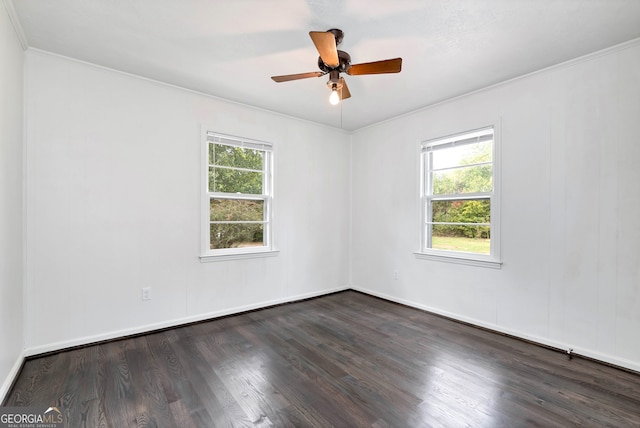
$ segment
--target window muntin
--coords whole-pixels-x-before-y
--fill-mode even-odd
[[[212,255],[268,251],[272,249],[272,181],[273,149],[271,144],[243,139],[207,132],[206,140],[207,150],[206,186],[208,203],[207,247],[205,253]]]
[[[495,177],[496,173],[494,127],[488,127],[462,134],[423,142],[421,163],[422,167],[422,253],[444,256],[465,257],[472,259],[497,259],[497,245],[492,239],[497,225],[494,214],[497,210],[495,187]]]

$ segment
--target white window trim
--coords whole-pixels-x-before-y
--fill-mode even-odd
[[[279,252],[275,247],[273,214],[274,210],[274,174],[275,144],[228,135],[212,131],[212,127],[201,126],[201,187],[201,253],[199,257],[201,262],[211,262],[277,256]],[[209,157],[208,148],[210,135],[243,143],[248,147],[262,148],[267,149],[271,152],[267,172],[269,176],[266,191],[266,195],[261,197],[267,204],[268,225],[265,238],[267,245],[258,247],[230,248],[210,250],[210,197],[229,197],[228,194],[209,192],[208,174],[209,168]],[[256,195],[237,195],[238,199],[256,199]]]
[[[486,121],[484,126],[470,127],[465,131],[420,141],[418,145],[420,182],[419,191],[420,242],[418,251],[414,252],[416,258],[421,259],[500,269],[502,265],[501,253],[500,216],[501,180],[501,120]],[[490,255],[426,248],[425,213],[425,194],[426,180],[423,150],[423,146],[431,141],[449,138],[453,139],[457,136],[493,127],[494,136],[492,157],[493,169],[493,191],[491,197],[491,228]],[[470,195],[462,195],[467,198]]]

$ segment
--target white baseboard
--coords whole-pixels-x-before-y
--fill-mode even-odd
[[[545,346],[551,347],[567,351],[571,350],[573,355],[582,356],[616,366],[639,372],[640,372],[640,363],[633,361],[601,353],[593,350],[576,347],[565,343],[561,343],[550,339],[525,333],[515,330],[508,329],[501,326],[446,311],[411,301],[399,298],[386,294],[351,285],[351,289],[387,300],[422,310],[456,320],[519,338]]]
[[[12,367],[3,383],[0,387],[0,403],[2,403],[5,399],[8,394],[10,389],[18,375],[26,357],[25,351],[23,350],[18,357]]]
[[[640,363],[609,355],[588,349],[579,348],[568,344],[510,329],[497,325],[425,305],[412,301],[395,297],[387,294],[351,285],[277,299],[183,318],[116,331],[65,341],[58,342],[27,348],[13,367],[12,371],[0,390],[0,400],[6,394],[19,370],[25,357],[46,353],[108,340],[113,340],[132,335],[141,334],[161,329],[175,327],[186,324],[212,319],[267,307],[321,296],[351,289],[360,292],[436,314],[484,328],[516,337],[542,345],[564,350],[572,349],[572,354],[586,357],[603,362],[638,372],[640,372]]]
[[[93,335],[66,341],[61,341],[27,348],[24,353],[26,357],[57,351],[78,346],[82,346],[98,342],[117,339],[133,335],[142,334],[162,329],[175,327],[195,322],[203,321],[240,313],[264,308],[275,305],[293,302],[347,290],[351,287],[346,285],[341,287],[308,293],[246,305],[236,307],[157,323],[144,325],[122,330],[108,332],[101,334]]]

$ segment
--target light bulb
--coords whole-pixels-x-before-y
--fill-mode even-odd
[[[340,97],[336,89],[334,88],[331,93],[330,97],[329,98],[330,104],[335,105],[337,105],[340,101]]]

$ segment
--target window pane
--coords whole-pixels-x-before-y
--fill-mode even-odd
[[[210,221],[264,221],[264,200],[247,200],[225,199],[210,199]]]
[[[456,194],[482,192],[488,192],[492,191],[492,180],[493,172],[492,165],[484,165],[472,166],[433,172],[432,178],[433,182],[433,194]]]
[[[210,224],[210,249],[237,248],[261,246],[265,246],[264,239],[264,224],[224,224]]]
[[[483,254],[490,254],[490,230],[489,226],[438,225],[431,225],[432,236],[431,234],[432,244],[431,248],[435,249]]]
[[[422,182],[424,186],[423,237],[424,248],[462,253],[493,255],[492,250],[499,254],[499,249],[491,244],[491,217],[492,198],[497,197],[493,175],[497,173],[493,158],[495,145],[493,126],[423,142],[422,175]]]
[[[490,199],[462,199],[458,200],[435,200],[431,202],[431,221],[436,222],[474,223],[490,223]]]
[[[448,168],[458,166],[492,161],[492,140],[482,142],[464,145],[443,149],[434,149],[431,153],[433,163],[431,168],[436,169]]]
[[[263,194],[263,172],[244,171],[232,169],[209,167],[209,191],[214,192],[252,194]]]
[[[213,163],[210,158],[210,163],[220,166],[225,166],[258,170],[263,170],[264,152],[259,150],[234,147],[218,144],[210,144],[210,157],[213,155]],[[213,153],[211,153],[211,147],[213,147]]]

